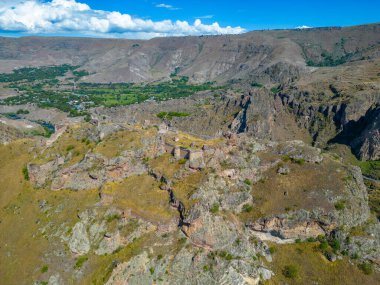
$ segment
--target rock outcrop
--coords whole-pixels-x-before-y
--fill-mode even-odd
[[[28,171],[30,175],[30,179],[35,187],[40,188],[48,186],[51,181],[51,190],[70,189],[75,190],[94,189],[98,188],[107,182],[120,180],[130,176],[142,174],[148,172],[142,161],[141,152],[129,151],[125,151],[121,156],[110,159],[108,159],[99,154],[91,153],[86,154],[82,161],[69,167],[64,167],[64,158],[58,158],[45,164],[40,165],[32,164],[28,164]]]
[[[86,226],[86,225],[81,222],[78,222],[74,227],[72,231],[72,235],[69,241],[69,247],[72,252],[77,254],[79,255],[83,255],[88,253],[90,249],[90,242],[87,231]]]

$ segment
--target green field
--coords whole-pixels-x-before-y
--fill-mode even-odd
[[[72,116],[79,116],[87,114],[86,110],[92,107],[103,106],[110,107],[134,104],[146,101],[163,101],[190,96],[200,91],[221,89],[210,82],[197,85],[189,84],[187,77],[172,76],[171,81],[149,84],[117,83],[99,84],[101,83],[76,83],[74,89],[74,82],[78,81],[80,77],[87,76],[89,73],[83,70],[77,70],[78,66],[63,65],[59,66],[34,68],[25,68],[16,70],[11,74],[0,74],[0,82],[8,83],[7,87],[19,91],[20,95],[0,100],[0,104],[7,105],[19,105],[29,103],[34,103],[43,108],[49,108],[53,107],[69,113]],[[61,80],[57,78],[65,76],[70,70],[74,76]]]

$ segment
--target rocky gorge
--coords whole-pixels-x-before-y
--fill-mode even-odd
[[[7,72],[27,64],[37,66],[67,64],[76,64],[89,73],[75,80],[79,86],[97,86],[105,92],[109,89],[117,93],[120,86],[148,86],[159,92],[163,81],[173,85],[184,79],[188,83],[177,90],[207,84],[208,88],[187,96],[162,100],[149,99],[131,104],[91,105],[81,113],[65,112],[36,103],[17,105],[0,104],[0,112],[5,123],[0,123],[0,209],[0,284],[62,285],[67,284],[345,284],[377,284],[380,278],[379,169],[380,142],[379,123],[380,97],[379,24],[356,27],[297,30],[258,31],[236,36],[191,37],[142,41],[89,39],[29,38],[13,39],[0,37],[0,70]],[[12,121],[12,114],[18,113],[24,125],[43,119],[55,126],[55,134],[29,132]],[[70,71],[55,81],[53,88],[71,90]]]

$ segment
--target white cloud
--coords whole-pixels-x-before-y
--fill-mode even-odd
[[[0,31],[7,32],[29,34],[71,34],[87,36],[108,37],[139,38],[149,38],[161,36],[209,35],[220,34],[237,34],[245,31],[242,27],[222,27],[216,22],[210,25],[203,24],[200,19],[196,19],[192,24],[185,21],[176,20],[178,21],[167,20],[159,21],[147,20],[116,12],[100,10],[94,10],[86,4],[81,3],[74,0],[53,0],[49,2],[41,0],[7,0],[0,2]]]
[[[171,10],[178,10],[181,8],[173,7],[172,5],[166,4],[157,4],[156,7],[159,8],[163,8]]]
[[[297,26],[296,29],[308,29],[312,28],[312,27],[304,25],[300,26]]]
[[[213,15],[205,15],[203,16],[196,17],[194,18],[201,19],[211,19],[215,16]]]

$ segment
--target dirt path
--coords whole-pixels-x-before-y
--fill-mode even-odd
[[[64,126],[62,126],[53,134],[52,135],[49,139],[47,139],[45,143],[47,147],[51,146],[62,134],[66,131],[67,127],[65,124]]]

